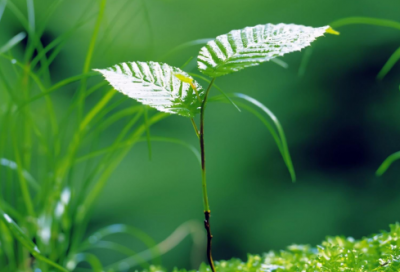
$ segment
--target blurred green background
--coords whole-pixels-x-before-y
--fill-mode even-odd
[[[375,177],[374,171],[387,156],[400,149],[400,64],[396,65],[382,81],[376,80],[376,76],[389,57],[400,45],[399,30],[365,25],[353,25],[340,28],[341,36],[326,35],[312,44],[309,61],[303,75],[298,71],[306,51],[293,53],[281,58],[290,65],[285,69],[271,62],[220,78],[215,82],[227,92],[240,92],[253,96],[271,109],[279,119],[284,127],[298,179],[294,185],[269,132],[258,119],[246,112],[240,113],[229,104],[210,103],[206,116],[206,141],[208,170],[208,186],[212,217],[214,259],[220,260],[235,257],[245,259],[247,253],[259,253],[281,249],[293,243],[316,245],[327,235],[344,235],[359,238],[387,227],[400,219],[400,167],[396,164],[381,178]],[[400,21],[400,2],[393,0],[334,1],[222,0],[109,0],[92,64],[92,68],[102,68],[124,61],[158,61],[174,47],[192,40],[215,37],[231,30],[259,24],[284,22],[315,26],[323,26],[342,18],[352,16],[366,16]],[[153,156],[150,162],[146,143],[138,144],[117,169],[100,198],[92,215],[89,233],[103,226],[115,223],[126,223],[142,229],[157,241],[162,241],[184,222],[191,220],[202,222],[201,174],[197,159],[185,148],[177,145],[153,142]],[[92,21],[74,33],[51,68],[53,82],[81,72],[85,56],[95,20],[95,15]],[[72,26],[82,12],[97,12],[97,0],[70,0],[64,2],[51,18],[42,41],[47,44]],[[197,147],[198,143],[189,120],[179,116],[172,116],[151,128],[151,135],[179,138]],[[163,257],[163,264],[170,268],[175,266],[191,268],[190,253],[193,244],[189,238]],[[6,41],[23,29],[11,13],[5,13],[0,26],[0,42]],[[180,66],[191,56],[196,56],[201,45],[177,52],[165,59],[171,65]],[[35,0],[36,15],[39,20],[50,0]],[[58,104],[63,107],[63,97],[72,96],[74,89],[72,85],[69,91],[59,92]],[[193,60],[185,69],[188,73],[197,69]],[[26,11],[25,2],[19,0],[14,2]],[[103,259],[112,258],[108,253],[101,252]],[[116,131],[109,131],[110,139]],[[93,82],[102,80],[98,76]]]

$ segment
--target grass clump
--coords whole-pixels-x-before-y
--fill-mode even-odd
[[[390,225],[390,231],[385,231],[357,240],[350,237],[347,238],[342,236],[328,237],[319,245],[315,247],[307,245],[291,245],[286,250],[276,251],[271,251],[263,255],[248,255],[247,263],[237,259],[215,262],[217,271],[222,272],[279,272],[283,271],[292,272],[308,271],[319,272],[352,271],[358,272],[377,271],[400,271],[400,223]],[[167,270],[154,266],[144,272],[166,272]],[[207,272],[211,271],[207,265],[202,264],[198,271],[201,272]],[[196,270],[184,270],[174,269],[173,272],[193,272]]]

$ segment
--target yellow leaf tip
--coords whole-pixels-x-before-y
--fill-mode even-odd
[[[173,75],[180,80],[180,81],[191,84],[192,82],[193,84],[193,79],[184,75],[176,73],[176,74]]]
[[[324,32],[335,35],[340,35],[340,33],[332,28],[330,27]]]

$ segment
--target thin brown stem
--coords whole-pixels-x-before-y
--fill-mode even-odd
[[[204,212],[205,216],[205,220],[204,223],[206,231],[207,231],[207,258],[210,266],[213,272],[215,272],[216,271],[213,260],[212,255],[212,239],[213,237],[211,233],[210,222],[210,211],[206,211]]]
[[[210,83],[206,91],[204,99],[201,106],[200,119],[200,140],[201,156],[202,176],[203,198],[204,201],[205,227],[207,233],[207,257],[211,268],[213,272],[216,272],[212,256],[212,245],[211,243],[212,237],[210,225],[210,213],[211,213],[208,201],[206,181],[206,171],[205,156],[204,133],[204,118],[205,108],[209,92],[216,78],[213,78]]]

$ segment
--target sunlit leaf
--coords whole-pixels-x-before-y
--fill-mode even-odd
[[[163,63],[151,62],[132,62],[128,63],[122,63],[106,69],[96,69],[95,71],[101,72],[106,79],[116,90],[146,105],[148,105],[160,111],[188,117],[192,117],[199,112],[201,104],[192,85],[196,87],[199,96],[202,100],[205,93],[201,86],[186,73],[177,67],[173,67]],[[176,73],[194,81],[191,83],[184,82],[176,77]]]
[[[200,39],[187,42],[180,45],[176,47],[171,50],[166,54],[162,57],[159,59],[164,60],[172,55],[189,47],[193,46],[206,44],[214,39],[209,38],[207,39]],[[284,68],[288,68],[288,64],[285,62],[277,58],[270,60],[276,63],[276,64]],[[192,59],[190,58],[181,68],[186,66],[189,62]]]
[[[249,27],[239,30],[234,30],[224,35],[218,36],[215,40],[208,42],[206,46],[202,47],[198,57],[198,67],[201,72],[211,77],[217,77],[241,70],[247,67],[255,66],[290,52],[298,51],[307,46],[318,37],[323,35],[331,27],[327,26],[316,28],[291,24],[266,24]]]

